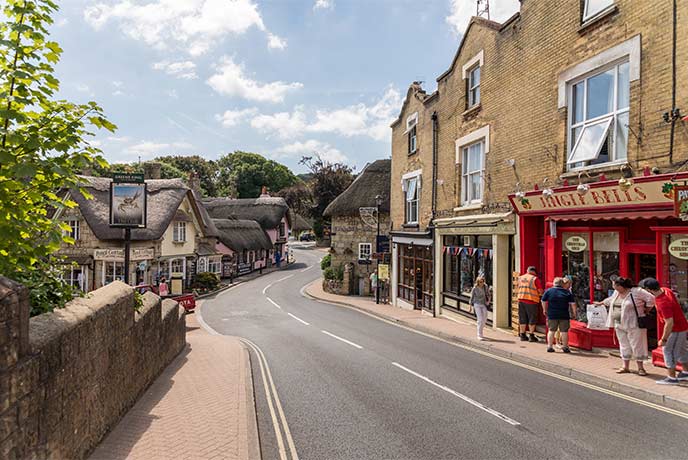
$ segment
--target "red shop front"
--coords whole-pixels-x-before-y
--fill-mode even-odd
[[[591,330],[586,327],[586,306],[593,301],[600,301],[611,295],[613,276],[631,277],[637,284],[643,278],[654,277],[677,294],[684,310],[688,312],[688,223],[677,218],[674,209],[674,187],[688,181],[688,173],[638,176],[620,184],[618,180],[606,180],[581,186],[567,186],[510,195],[511,204],[519,215],[520,267],[522,274],[528,265],[535,265],[546,282],[551,282],[555,276],[569,276],[573,281],[572,289],[578,306],[576,321],[572,322],[571,344],[583,348],[600,347],[617,348],[613,330]],[[652,349],[656,346],[658,330],[662,331],[663,325],[659,321],[657,327],[648,330],[648,339]],[[653,353],[653,361],[661,365],[661,353]]]

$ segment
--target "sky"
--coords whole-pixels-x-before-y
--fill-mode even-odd
[[[410,82],[423,81],[425,90],[434,91],[436,77],[449,67],[470,17],[475,14],[476,0],[63,0],[50,33],[65,51],[56,69],[61,85],[59,96],[75,102],[97,101],[118,128],[117,133],[99,133],[94,141],[110,162],[146,161],[161,155],[199,155],[212,160],[235,150],[255,152],[285,164],[297,173],[306,171],[299,159],[316,154],[330,162],[345,162],[359,170],[372,160],[391,157],[391,123],[398,115]],[[491,19],[502,22],[518,10],[519,0],[490,0]]]

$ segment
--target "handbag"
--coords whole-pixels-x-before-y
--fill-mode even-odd
[[[634,310],[636,314],[638,326],[639,329],[647,329],[650,327],[651,323],[651,319],[647,316],[640,317],[637,310],[637,307],[634,300],[632,293],[629,293],[630,296],[634,307]]]

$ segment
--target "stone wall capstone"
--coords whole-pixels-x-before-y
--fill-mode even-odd
[[[172,300],[161,301],[155,294],[148,293],[143,296],[143,307],[136,313],[133,289],[121,282],[115,282],[71,302],[64,308],[29,319],[28,290],[12,281],[0,276],[0,397],[0,459],[44,458],[49,459],[84,459],[134,403],[140,395],[185,346],[185,320],[182,309]]]

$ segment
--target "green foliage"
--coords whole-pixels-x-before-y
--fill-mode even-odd
[[[342,281],[344,272],[343,265],[340,265],[336,267],[328,267],[324,269],[323,273],[323,277],[327,280],[333,280]]]
[[[132,173],[144,173],[144,167],[147,162],[139,163],[137,162],[128,164],[124,163],[116,163],[112,164],[106,163],[102,165],[97,165],[94,169],[94,175],[101,177],[112,177],[113,173],[119,173],[123,172]],[[161,163],[161,179],[185,178],[186,174],[174,166],[166,163]]]
[[[140,313],[143,307],[143,294],[135,290],[134,291],[134,310],[138,313]]]
[[[62,50],[56,42],[49,41],[47,28],[53,21],[51,16],[59,8],[53,0],[5,0],[3,11],[6,20],[0,25],[0,151],[0,266],[0,274],[25,282],[32,291],[49,286],[54,292],[40,292],[32,296],[33,306],[37,311],[43,311],[63,303],[69,297],[46,268],[47,257],[59,248],[62,242],[73,243],[72,239],[63,235],[64,227],[51,218],[55,211],[77,205],[60,191],[78,187],[77,171],[104,164],[100,150],[87,142],[94,128],[114,131],[116,127],[106,119],[102,109],[94,102],[79,104],[53,99],[60,86],[54,75],[54,66],[59,60]]]
[[[212,160],[208,160],[197,155],[191,156],[164,156],[156,158],[156,161],[161,163],[165,167],[169,167],[182,172],[182,174],[173,177],[188,177],[189,173],[194,172],[198,175],[202,192],[206,196],[217,196],[217,183],[219,174],[217,163]]]
[[[209,291],[217,289],[220,283],[220,279],[215,273],[207,272],[201,272],[196,275],[192,286],[194,289],[198,289],[205,290]]]
[[[321,269],[322,270],[324,271],[327,268],[331,266],[331,254],[327,254],[322,258],[320,263]]]
[[[258,197],[261,193],[261,188],[265,185],[271,191],[278,191],[296,184],[299,180],[287,167],[272,160],[269,160],[258,154],[239,151],[235,151],[220,158],[217,163],[219,168],[218,179],[218,193],[223,196],[234,196],[238,198],[251,198]]]
[[[302,216],[309,216],[313,205],[313,196],[310,188],[308,184],[300,182],[295,185],[281,190],[277,193],[277,196],[283,197],[290,209]]]
[[[18,271],[13,279],[29,288],[29,292],[31,307],[30,315],[33,316],[48,312],[57,306],[64,306],[66,302],[70,301],[76,296],[81,295],[79,291],[61,279],[62,274],[59,268],[59,260],[50,258],[39,261],[29,270]]]

